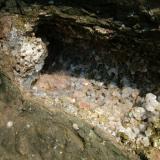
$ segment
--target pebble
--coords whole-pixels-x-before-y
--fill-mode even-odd
[[[87,82],[82,83],[86,86],[88,86],[90,84]]]
[[[26,127],[29,128],[32,126],[29,124],[27,124]]]
[[[72,103],[75,103],[76,101],[76,99],[74,97],[72,100]]]
[[[75,130],[79,130],[78,124],[74,123],[73,126],[73,127]]]
[[[123,23],[120,28],[122,30],[126,28],[126,27]]]
[[[159,104],[157,100],[155,99],[157,98],[154,94],[150,93],[149,93],[147,94],[146,94],[144,107],[145,107],[147,111],[149,111],[153,113],[156,112],[156,108]]]
[[[8,121],[7,124],[7,128],[11,128],[13,125],[13,121]]]

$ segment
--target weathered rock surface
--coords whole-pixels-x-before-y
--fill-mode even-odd
[[[26,6],[36,1],[15,1],[13,6],[9,5],[11,1],[3,1],[4,6],[0,4],[3,12],[0,25],[1,32],[0,35],[1,48],[0,61],[0,69],[4,71],[11,79],[15,79],[24,87],[30,87],[38,77],[43,66],[42,74],[33,89],[37,92],[31,91],[37,96],[53,109],[55,105],[76,116],[81,117],[90,123],[106,130],[131,149],[136,151],[142,159],[145,158],[156,157],[159,153],[159,148],[160,144],[159,139],[159,118],[160,112],[159,108],[160,82],[159,76],[160,58],[160,22],[159,1],[129,1],[131,0],[117,1],[103,0],[90,2],[85,0],[81,1],[54,1],[55,6],[51,5],[46,6],[36,5]],[[26,155],[30,152],[30,148],[25,150],[23,145],[30,146],[25,137],[20,138],[17,151],[22,155]],[[70,126],[75,132],[81,130],[80,124],[75,120]],[[9,103],[10,98],[18,95],[5,96],[8,95],[4,93],[0,96],[4,99],[5,103]],[[7,119],[6,128],[13,128],[15,124],[13,120]],[[81,151],[84,145],[81,141],[76,140],[75,144],[80,146],[75,151]],[[21,15],[6,16],[6,9],[12,13],[21,13]],[[63,70],[67,75],[57,75],[52,73],[61,73]],[[32,132],[35,137],[40,134],[36,128],[36,132]],[[43,124],[44,122],[34,119],[37,123],[39,122]],[[112,130],[108,130],[107,126],[111,126]],[[66,92],[70,95],[64,98]],[[75,92],[72,97],[72,92],[74,88]],[[59,150],[60,155],[64,152]],[[75,154],[72,159],[77,158]],[[26,124],[29,128],[31,124]],[[39,4],[40,0],[35,3]],[[53,153],[49,152],[48,156]],[[4,23],[5,19],[8,23]],[[45,158],[46,154],[42,154]],[[53,5],[53,2],[48,3]],[[45,142],[48,143],[44,137]],[[43,68],[44,60],[45,64]]]
[[[48,109],[38,102],[30,100],[24,99],[20,94],[20,92],[4,74],[0,73],[1,84],[0,85],[0,155],[1,159],[24,160],[35,160],[48,159],[46,160],[56,159],[69,160],[84,159],[88,160],[92,159],[99,160],[109,159],[118,160],[127,160],[128,158],[124,156],[122,152],[119,150],[104,137],[95,132],[94,129],[83,121],[71,116],[66,114],[61,111]]]
[[[36,38],[35,36],[29,36],[23,35],[28,31],[29,33],[30,28],[27,27],[27,23],[23,24],[22,20],[19,20],[20,17],[16,16],[2,16],[0,19],[1,34],[0,39],[1,37],[1,51],[3,55],[7,55],[11,57],[14,61],[13,70],[15,76],[21,85],[25,86],[26,87],[30,87],[33,80],[34,81],[38,75],[39,72],[42,68],[44,64],[44,61],[47,55],[47,50],[46,46],[42,41],[40,38]],[[17,28],[21,26],[21,29]]]

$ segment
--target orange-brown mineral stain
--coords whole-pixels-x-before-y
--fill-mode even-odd
[[[40,76],[35,85],[38,89],[45,91],[54,91],[67,89],[70,86],[69,81],[69,77],[66,75],[58,73],[59,74],[55,73],[53,74],[46,74],[40,75]]]

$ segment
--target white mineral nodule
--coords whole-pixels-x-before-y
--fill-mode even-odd
[[[139,126],[139,130],[142,132],[146,132],[145,131],[147,127],[147,124],[143,123],[142,122]]]
[[[42,68],[44,64],[44,61],[47,55],[47,51],[46,44],[42,42],[43,41],[39,38],[33,37],[35,36],[31,37],[24,36],[19,33],[19,31],[14,28],[13,28],[10,35],[9,43],[12,48],[11,52],[14,57],[15,57],[16,61],[15,66],[14,65],[16,75],[18,75],[17,79],[24,85],[27,87],[29,87],[32,82],[36,78],[37,74]]]
[[[136,141],[137,146],[138,145],[142,145],[141,144],[146,147],[148,147],[150,144],[149,138],[142,135],[139,135]]]
[[[7,128],[11,128],[13,125],[13,121],[8,121],[7,124]]]
[[[141,120],[145,118],[146,117],[144,117],[146,112],[144,108],[140,107],[135,107],[132,112],[133,115],[136,120]]]
[[[122,98],[126,98],[130,96],[132,94],[133,90],[131,87],[124,87],[122,90]]]
[[[79,130],[78,124],[74,123],[73,125],[73,129],[78,130]]]
[[[143,140],[143,145],[146,147],[150,145],[150,142],[148,137],[144,137]]]
[[[146,132],[145,130],[145,134],[148,138],[149,137],[152,135],[152,129],[151,128],[147,128]]]
[[[150,93],[149,93],[147,94],[146,94],[144,106],[146,109],[146,110],[154,113],[157,108],[159,104],[157,100],[156,101],[156,96],[154,94]]]

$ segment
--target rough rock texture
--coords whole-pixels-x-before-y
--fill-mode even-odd
[[[35,101],[30,100],[25,98],[20,95],[20,91],[15,87],[5,74],[0,73],[0,78],[1,82],[0,87],[0,148],[0,154],[1,160],[9,159],[16,160],[40,160],[45,159],[49,160],[53,159],[66,160],[70,160],[83,159],[88,160],[92,159],[99,160],[109,159],[118,160],[127,160],[128,158],[124,156],[122,152],[113,145],[104,137],[95,132],[93,128],[84,122],[76,118],[57,110],[50,110],[46,107],[42,107],[43,105]]]
[[[14,49],[11,52],[15,58],[17,63],[16,62],[15,69],[15,73],[17,78],[19,77],[22,84],[22,85],[26,86],[30,86],[32,82],[33,81],[34,81],[39,72],[42,68],[44,64],[44,60],[46,57],[47,56],[46,47],[43,43],[41,39],[33,37],[32,38],[28,37],[24,37],[15,42],[18,44],[12,44],[14,45],[10,47],[17,46],[19,47]],[[12,39],[10,39],[10,44],[12,43]],[[14,34],[12,32],[11,30],[11,34]],[[15,32],[14,30],[13,32]],[[14,39],[13,41],[15,41]]]
[[[13,71],[17,80],[18,80],[20,84],[26,87],[30,87],[31,84],[35,79],[38,75],[39,72],[42,68],[44,64],[44,59],[45,59],[47,55],[47,51],[46,46],[42,41],[40,38],[36,38],[35,36],[28,36],[24,35],[26,32],[30,30],[30,28],[28,28],[27,23],[23,23],[21,19],[20,20],[18,16],[11,17],[7,16],[2,16],[0,19],[0,26],[2,30],[0,37],[2,40],[0,41],[1,45],[1,51],[3,55],[7,55],[13,57],[14,61],[13,67]],[[21,26],[21,29],[17,28]]]
[[[81,1],[72,0],[68,1],[59,1],[54,1],[54,5],[43,6],[39,5],[28,6],[33,3],[40,4],[40,1],[24,1],[8,8],[13,13],[21,13],[21,15],[9,17],[6,17],[8,24],[3,23],[5,18],[2,18],[1,23],[2,33],[0,34],[1,42],[1,56],[0,67],[12,78],[17,79],[24,86],[29,86],[34,83],[46,57],[46,46],[48,51],[48,55],[39,80],[33,87],[32,93],[44,100],[46,104],[49,104],[50,108],[59,107],[63,110],[83,119],[95,126],[97,126],[110,133],[130,149],[134,150],[142,159],[156,157],[159,153],[159,148],[160,144],[159,137],[159,124],[160,73],[160,12],[160,6],[158,0],[150,1],[143,1],[139,0],[133,1],[128,0],[118,1],[103,0],[90,2],[85,0]],[[1,7],[4,15],[11,1],[7,0]],[[79,125],[75,123],[71,126],[78,131]],[[7,127],[13,126],[13,122],[8,120]],[[58,75],[64,72],[68,75]],[[76,91],[72,97],[73,90]],[[12,67],[5,67],[10,64]],[[65,94],[69,94],[64,99]],[[53,1],[48,3],[53,4]],[[111,129],[110,131],[108,125]]]
[[[125,126],[127,126],[128,127],[124,128],[121,130],[120,131],[124,133],[128,136],[129,139],[132,139],[132,141],[136,141],[140,148],[143,144],[144,147],[148,147],[150,146],[150,142],[152,142],[154,147],[159,149],[159,145],[158,138],[159,140],[158,131],[159,126],[160,108],[160,103],[156,100],[156,96],[151,93],[147,93],[143,103],[140,106],[136,106],[130,111],[129,115],[124,121]],[[132,128],[133,129],[128,132],[126,131],[130,128]],[[157,136],[155,139],[155,134],[157,134]]]

